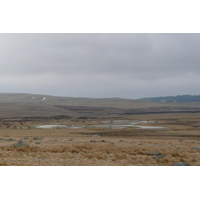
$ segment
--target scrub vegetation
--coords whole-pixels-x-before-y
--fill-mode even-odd
[[[172,107],[172,103],[162,103],[162,106],[158,103],[153,102],[154,106],[154,111],[157,107],[157,112],[149,112],[152,108],[152,104],[148,102],[140,102],[132,100],[132,104],[127,105],[118,99],[116,104],[113,98],[113,107],[104,107],[102,102],[110,105],[111,100],[99,100],[100,104],[92,105],[95,101],[88,99],[88,104],[80,105],[81,99],[77,105],[66,105],[66,102],[56,106],[63,111],[61,112],[55,112],[51,115],[51,111],[45,113],[46,108],[53,105],[52,103],[46,103],[42,114],[37,116],[34,114],[38,111],[34,107],[27,112],[21,115],[20,111],[16,117],[16,113],[20,108],[15,106],[1,107],[1,109],[7,112],[7,116],[0,119],[0,165],[11,166],[111,166],[174,166],[174,163],[182,162],[194,166],[200,166],[200,116],[198,112],[186,112],[188,108],[200,107],[197,103],[192,103],[188,106],[174,103],[174,107],[185,108],[185,112],[173,112]],[[164,127],[167,129],[145,129],[129,126],[118,129],[108,128],[114,123],[125,123],[133,121],[143,121],[139,126],[155,126]],[[135,105],[134,109],[143,110],[143,113],[126,114],[122,112],[128,109],[131,110]],[[64,126],[55,126],[51,129],[47,129],[35,128],[41,125],[66,125]],[[67,112],[75,112],[74,116],[63,113],[68,108]],[[162,112],[160,108],[169,108],[167,112]],[[24,100],[23,108],[26,109],[27,101]],[[42,99],[41,108],[45,103]],[[12,104],[19,104],[20,100]],[[53,101],[54,107],[57,101]],[[47,96],[45,100],[49,100]],[[23,145],[18,146],[19,143]]]

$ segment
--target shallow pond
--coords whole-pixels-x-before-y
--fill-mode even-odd
[[[167,128],[160,126],[140,126],[136,124],[147,123],[151,123],[154,121],[138,121],[120,120],[116,120],[112,122],[110,121],[101,121],[101,123],[106,123],[106,126],[105,124],[95,125],[54,125],[56,124],[48,125],[41,125],[35,126],[35,128],[46,129],[56,129],[60,128],[75,129],[92,128],[100,128],[117,129],[122,129],[126,128],[133,127],[141,129],[156,129],[163,130],[167,129]]]
[[[139,126],[135,125],[134,127],[136,127],[142,129],[154,129],[165,130],[168,128],[161,126]]]

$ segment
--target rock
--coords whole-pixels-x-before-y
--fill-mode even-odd
[[[4,141],[17,141],[15,139],[11,138],[8,139]]]
[[[95,140],[91,140],[90,142],[97,143]]]
[[[81,117],[78,118],[80,119],[87,119],[89,118],[85,116],[81,116]]]
[[[179,140],[179,142],[182,142],[184,140]]]
[[[42,144],[40,142],[36,142],[35,144]]]
[[[116,144],[114,142],[110,142],[112,143],[108,143],[111,144]]]
[[[7,135],[5,136],[3,137],[11,137]]]
[[[105,142],[105,140],[101,140],[101,142]]]
[[[125,142],[122,140],[118,141],[121,142]]]
[[[72,139],[67,140],[69,141],[73,141],[73,137]]]
[[[34,138],[32,139],[34,140],[41,140],[43,138],[36,137]]]
[[[164,156],[162,155],[155,155],[155,156],[151,158],[156,159],[164,158]]]
[[[156,159],[164,158],[164,156],[160,154],[161,153],[157,151],[153,151],[148,153],[153,155],[155,155],[151,158]]]
[[[159,155],[161,153],[157,151],[151,151],[153,152],[149,152],[149,154],[155,155]]]
[[[197,148],[193,147],[195,148],[191,148],[189,149],[196,150],[200,151],[200,148]]]
[[[175,166],[191,166],[191,165],[185,162],[177,162],[172,164]]]
[[[26,143],[20,140],[19,139],[18,143],[12,145],[15,146],[20,147],[24,146],[28,147],[29,145]]]
[[[30,138],[25,137],[24,139],[26,140]]]

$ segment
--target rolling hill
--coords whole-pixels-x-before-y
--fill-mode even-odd
[[[159,97],[143,98],[140,100],[144,100],[158,102],[200,102],[200,95],[179,95],[177,96],[173,96]]]
[[[99,99],[91,98],[84,98],[62,97],[46,95],[34,94],[7,93],[0,93],[0,118],[5,118],[10,117],[14,118],[27,117],[54,117],[58,116],[63,117],[71,117],[75,116],[79,117],[84,116],[90,117],[109,116],[129,115],[140,114],[158,113],[185,112],[200,112],[200,102],[172,102],[168,103],[164,102],[158,102],[143,100],[124,99],[118,98],[103,98]]]

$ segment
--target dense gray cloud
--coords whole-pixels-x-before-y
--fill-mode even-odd
[[[184,94],[199,94],[198,87],[200,83],[199,74],[200,76],[200,58],[199,54],[200,48],[200,34],[62,34],[15,34],[0,34],[0,67],[1,71],[0,76],[0,92],[33,93],[48,94],[52,95],[82,97],[111,97],[136,98],[154,96],[160,96]]]

